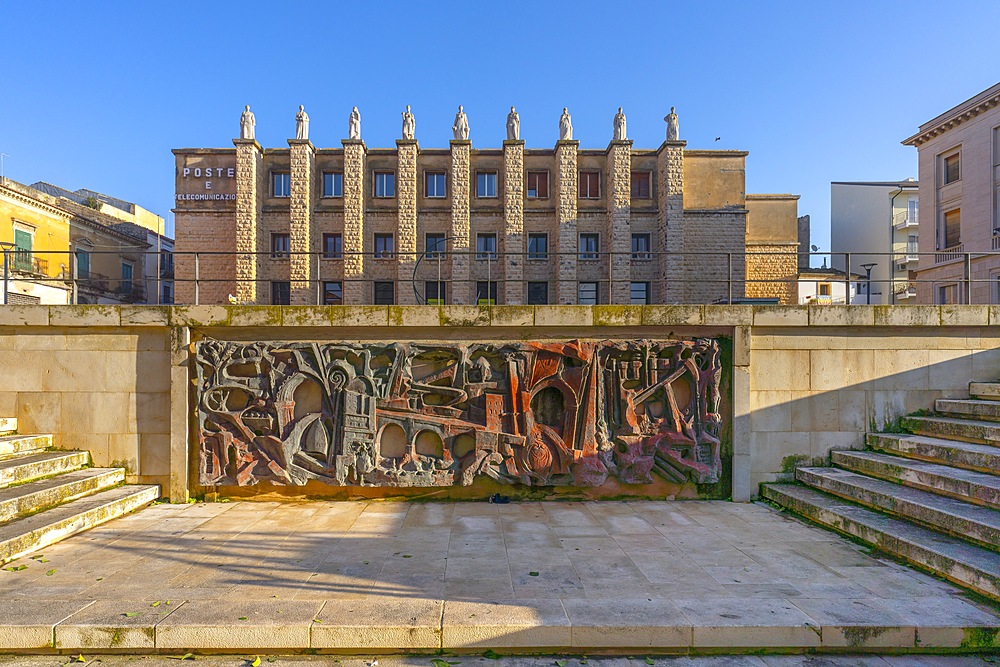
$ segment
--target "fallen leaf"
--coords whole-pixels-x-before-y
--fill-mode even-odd
[[[261,661],[260,657],[256,656],[254,660],[250,663],[251,667],[260,667]]]
[[[448,667],[452,664],[458,664],[456,663],[449,663],[449,662],[439,658],[436,658],[431,661],[433,667]]]
[[[158,607],[161,603],[160,601],[156,601],[151,604],[151,607]]]
[[[55,574],[56,573],[56,569],[51,569],[45,573],[45,576],[51,576]]]
[[[405,554],[401,557],[406,558],[412,558],[412,555],[406,554]]]
[[[647,656],[646,658],[645,656],[644,662],[648,665],[654,665],[655,663],[653,659],[651,657]]]
[[[529,576],[535,577],[539,576],[539,572],[535,571],[531,571],[530,573],[529,571]]]
[[[139,612],[126,612],[124,615],[127,617],[134,617],[139,615]]]
[[[40,563],[45,563],[49,562],[49,559],[41,558],[39,558],[38,561]]]
[[[563,667],[567,664],[567,660],[556,660],[555,663],[558,667]]]
[[[239,617],[238,620],[244,621],[248,620],[248,617]]]
[[[495,660],[500,660],[503,656],[491,649],[487,649],[483,654],[484,657],[490,659]]]
[[[81,663],[87,662],[86,661],[85,657],[81,654],[80,654],[76,657],[75,661]]]
[[[313,619],[313,622],[321,624],[322,622],[322,620],[320,619]]]

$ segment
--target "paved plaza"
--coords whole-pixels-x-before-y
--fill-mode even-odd
[[[5,566],[0,576],[0,648],[15,653],[54,647],[67,652],[129,651],[139,653],[191,651],[274,653],[311,650],[349,653],[517,650],[539,653],[749,651],[762,647],[791,650],[901,650],[980,647],[995,643],[1000,622],[995,609],[972,601],[952,585],[871,555],[855,544],[763,505],[720,502],[525,502],[508,504],[388,502],[234,502],[181,505],[160,504],[111,522]]]

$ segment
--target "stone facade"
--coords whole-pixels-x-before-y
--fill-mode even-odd
[[[260,253],[237,261],[234,282],[212,283],[199,290],[201,303],[223,303],[230,292],[242,302],[271,303],[275,294],[291,293],[290,303],[327,303],[404,305],[431,301],[458,305],[492,301],[499,305],[674,303],[726,302],[743,298],[750,196],[745,195],[745,151],[688,150],[684,141],[667,141],[655,150],[634,148],[631,141],[613,141],[604,149],[581,149],[578,140],[557,141],[553,148],[528,149],[522,140],[505,141],[501,148],[475,149],[469,140],[454,140],[447,149],[421,149],[415,140],[400,140],[392,149],[368,149],[361,140],[344,140],[342,148],[319,148],[291,139],[289,149],[262,149],[253,140],[236,140],[236,153],[222,149],[178,149],[177,263],[179,300],[193,301],[193,290],[180,288],[195,278],[183,254],[210,250]],[[234,196],[213,200],[191,194],[202,184],[181,179],[181,171],[193,159],[233,162],[237,173]],[[292,259],[270,252],[273,235],[289,235]],[[797,242],[795,207],[781,213],[789,218],[787,238],[776,239],[772,245]],[[224,266],[223,256],[201,257],[201,278]],[[294,254],[304,248],[321,255],[299,261]],[[235,234],[221,219],[228,215],[235,221]],[[216,193],[225,183],[204,183]],[[443,243],[446,253],[426,252]],[[207,219],[216,220],[206,235]]]
[[[746,282],[745,293],[748,298],[778,298],[782,304],[795,304],[798,299],[798,259],[797,246],[755,244],[747,246],[746,265]]]

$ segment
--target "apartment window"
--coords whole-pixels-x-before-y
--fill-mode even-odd
[[[272,196],[278,198],[285,198],[290,197],[290,174],[286,172],[272,172]]]
[[[340,172],[323,172],[323,190],[322,197],[329,198],[338,198],[343,196],[343,174]]]
[[[323,284],[323,305],[343,305],[343,291],[342,282],[338,281],[325,281]]]
[[[959,301],[959,287],[956,283],[949,285],[943,285],[938,287],[937,302],[939,304],[957,304]]]
[[[323,259],[340,259],[343,255],[343,238],[341,233],[329,233],[322,236]]]
[[[961,244],[961,209],[955,209],[950,211],[945,212],[943,218],[943,237],[944,245],[942,249],[953,248]]]
[[[446,176],[445,172],[425,172],[425,196],[428,198],[442,198],[446,197]]]
[[[630,304],[650,304],[649,300],[650,282],[630,282]]]
[[[544,305],[548,304],[548,282],[533,282],[528,282],[527,299],[527,305]]]
[[[651,172],[645,171],[633,171],[631,174],[631,198],[636,199],[651,199]]]
[[[287,233],[271,233],[271,257],[274,259],[287,259],[290,251],[290,235]]]
[[[943,158],[944,174],[944,184],[946,185],[959,180],[960,178],[960,153],[956,153]]]
[[[651,235],[648,233],[633,233],[631,236],[631,242],[632,260],[642,261],[651,259]]]
[[[482,198],[493,198],[497,197],[497,171],[479,171],[477,174],[477,197]]]
[[[90,252],[78,249],[75,253],[76,260],[77,276],[79,278],[84,279],[89,277],[90,269]]]
[[[476,259],[481,260],[487,260],[495,261],[497,258],[496,249],[497,251],[497,235],[494,233],[478,233],[476,240],[476,248],[477,252]]]
[[[527,198],[532,199],[544,199],[548,198],[548,171],[527,171]]]
[[[581,171],[579,174],[579,198],[586,199],[600,198],[600,180],[601,173],[598,171]]]
[[[388,259],[393,257],[394,249],[394,236],[390,233],[376,233],[374,236],[374,257],[377,259]]]
[[[375,197],[380,198],[393,198],[395,195],[395,173],[391,171],[377,171],[374,173],[375,183]]]
[[[597,260],[599,257],[599,233],[581,233],[579,236],[579,260]]]
[[[134,267],[132,263],[126,262],[121,262],[121,293],[129,295],[133,293],[133,287]]]
[[[819,296],[824,296],[828,297],[831,296],[831,283],[820,283],[818,286],[818,292]]]
[[[28,231],[21,229],[14,229],[14,252],[13,265],[16,270],[28,272],[32,271],[33,267],[33,231]]]
[[[599,282],[580,282],[578,285],[578,302],[582,305],[597,305],[599,302]]]
[[[271,305],[290,305],[290,282],[286,281],[275,281],[271,283]]]
[[[165,283],[162,285],[161,296],[161,303],[166,305],[173,304],[173,287],[172,283]]]
[[[477,305],[495,305],[497,300],[497,281],[477,281],[476,286],[477,298]]]
[[[376,281],[374,284],[374,305],[394,305],[395,301],[394,296],[394,283],[391,281]]]
[[[527,259],[532,260],[544,260],[548,259],[547,248],[548,234],[544,233],[528,233],[528,250]]]
[[[441,281],[425,281],[425,297],[427,305],[443,305],[445,302],[445,282]]]
[[[446,250],[446,242],[444,233],[427,233],[425,236],[425,257],[432,259],[440,258]]]

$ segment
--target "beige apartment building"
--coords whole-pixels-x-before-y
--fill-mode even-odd
[[[361,139],[345,139],[339,147],[316,147],[307,139],[289,139],[287,148],[263,148],[253,138],[234,139],[235,148],[176,148],[175,269],[176,303],[377,304],[485,304],[708,303],[759,297],[796,302],[797,195],[746,195],[745,150],[689,150],[683,140],[669,140],[652,149],[635,148],[630,140],[613,140],[601,149],[582,148],[578,140],[559,140],[550,148],[527,148],[522,140],[506,140],[501,147],[474,148],[470,140],[454,139],[447,148],[421,148],[416,139],[399,139],[393,148],[370,148]]]
[[[934,254],[922,256],[917,277],[917,299],[919,303],[1000,303],[1000,216],[1000,82],[988,89],[920,126],[919,131],[901,143],[917,147],[919,167],[919,207],[924,213],[924,232],[920,234],[919,252]]]

